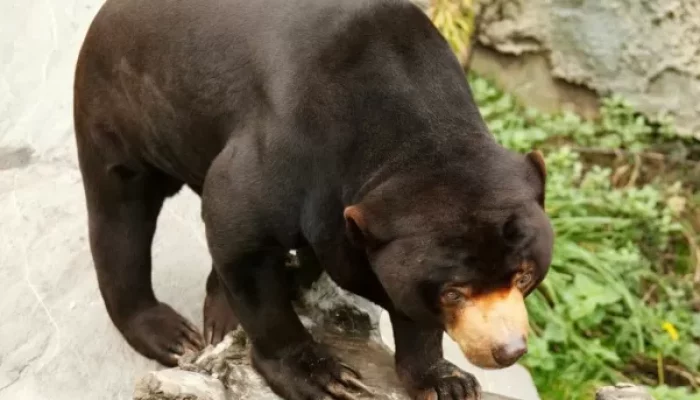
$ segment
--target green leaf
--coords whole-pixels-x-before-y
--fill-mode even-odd
[[[690,331],[691,335],[697,339],[700,339],[700,313],[694,313],[692,316],[692,323]]]

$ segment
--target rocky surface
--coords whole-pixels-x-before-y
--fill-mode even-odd
[[[621,383],[614,386],[609,386],[599,389],[596,394],[596,400],[654,400],[647,390],[642,387],[629,384],[625,384]]]
[[[248,354],[249,350],[244,333],[238,331],[226,337],[225,341],[215,348],[207,349],[203,354],[193,355],[182,361],[180,368],[147,373],[137,384],[134,395],[134,400],[209,400],[242,399],[279,400],[279,397],[272,393],[261,378],[250,365]],[[406,399],[393,372],[393,363],[391,355],[379,343],[356,337],[352,337],[344,335],[318,334],[318,339],[329,345],[345,362],[359,369],[363,375],[363,380],[375,393],[376,397],[358,396],[358,400],[365,399],[391,400]]]
[[[336,355],[363,375],[363,382],[373,390],[373,396],[357,396],[358,400],[370,399],[383,400],[408,400],[402,389],[394,371],[392,354],[377,336],[378,309],[372,305],[339,289],[324,274],[301,299],[298,309],[306,325],[317,340],[328,345]],[[219,400],[238,399],[279,400],[278,396],[273,394],[250,365],[249,356],[249,343],[243,331],[239,329],[225,337],[224,341],[215,347],[211,346],[199,353],[188,354],[181,360],[178,368],[149,372],[138,381],[134,393],[134,400]],[[485,394],[482,400],[508,400],[507,398],[491,394]]]
[[[627,98],[642,111],[653,117],[662,112],[669,112],[686,134],[694,133],[700,139],[700,106],[696,100],[700,95],[700,0],[612,0],[608,1],[588,0],[481,0],[482,20],[478,39],[481,49],[475,57],[474,69],[495,78],[507,88],[548,109],[555,107],[557,101],[564,101],[564,107],[588,113],[594,110],[593,95],[620,94]],[[572,93],[565,93],[573,85],[580,86]],[[579,98],[583,105],[578,105]]]

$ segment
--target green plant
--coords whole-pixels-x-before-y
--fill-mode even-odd
[[[688,388],[680,387],[670,387],[666,385],[661,385],[650,390],[652,395],[655,399],[664,400],[700,400],[700,394],[697,393],[693,394]]]
[[[499,142],[512,149],[523,152],[539,147],[545,152],[548,171],[547,190],[547,209],[557,233],[551,270],[541,289],[527,300],[534,334],[525,363],[531,370],[544,399],[590,399],[596,386],[629,379],[655,384],[664,379],[664,371],[671,367],[687,376],[700,369],[700,350],[697,324],[700,316],[691,311],[692,285],[679,272],[687,269],[687,252],[671,245],[683,237],[683,227],[668,199],[683,195],[682,185],[661,182],[617,187],[613,184],[613,170],[604,166],[586,164],[575,149],[582,147],[622,149],[638,153],[659,140],[659,129],[637,115],[629,105],[619,99],[608,99],[603,103],[600,120],[593,122],[583,120],[572,114],[545,114],[520,106],[511,95],[503,93],[488,81],[472,74],[469,78],[476,100],[489,127]],[[698,395],[661,385],[653,389],[664,398],[698,399]],[[676,268],[668,273],[661,267],[672,259]]]

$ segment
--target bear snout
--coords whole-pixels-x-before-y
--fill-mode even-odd
[[[473,364],[482,368],[496,369],[508,367],[512,365],[527,353],[528,318],[522,294],[516,287],[509,289],[501,290],[471,298],[460,306],[449,310],[449,314],[445,328],[446,332],[460,347],[466,358]]]

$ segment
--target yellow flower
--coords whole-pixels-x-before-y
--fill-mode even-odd
[[[667,332],[670,337],[672,341],[677,341],[679,338],[679,334],[675,326],[671,323],[667,321],[666,321],[662,324],[662,328]]]

